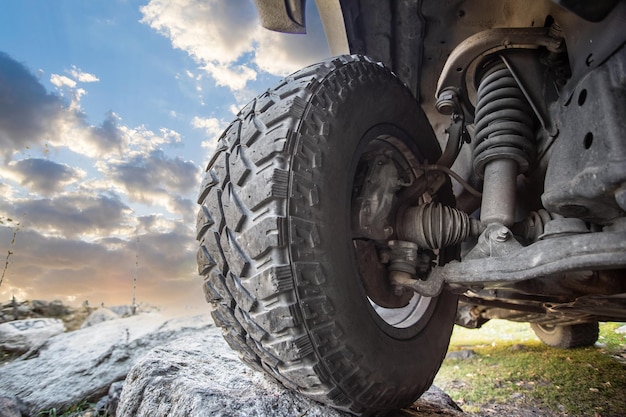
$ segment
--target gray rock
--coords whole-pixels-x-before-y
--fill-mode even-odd
[[[462,412],[462,410],[454,401],[451,397],[442,390],[435,386],[431,386],[429,390],[424,393],[417,403],[427,403],[433,406],[438,406],[443,409]]]
[[[464,360],[469,359],[475,356],[476,355],[474,351],[470,349],[463,349],[465,350],[452,351],[447,353],[445,359],[455,359]]]
[[[5,417],[20,417],[28,415],[28,411],[22,402],[14,396],[10,395],[0,395],[0,416]]]
[[[133,315],[132,312],[131,306],[127,305],[120,305],[118,306],[113,306],[109,307],[110,310],[116,314],[121,317],[127,317]]]
[[[89,327],[106,321],[119,319],[120,317],[119,315],[109,309],[105,308],[99,308],[92,312],[83,323],[81,326],[81,329]]]
[[[101,416],[115,416],[116,412],[120,399],[121,394],[123,387],[123,381],[119,381],[112,384],[109,389],[108,394],[99,400],[95,407],[96,415]]]
[[[31,415],[38,415],[40,411],[55,408],[60,414],[73,405],[86,401],[96,401],[106,394],[113,382],[123,380],[130,369],[140,358],[153,348],[180,337],[185,337],[195,333],[205,333],[212,323],[208,315],[169,320],[158,314],[146,314],[125,319],[103,322],[96,326],[58,335],[48,340],[44,347],[37,352],[37,356],[11,362],[2,367],[0,374],[0,394],[5,393],[14,395],[23,401],[27,406]]]
[[[37,348],[43,344],[51,337],[59,334],[65,332],[65,326],[61,320],[52,318],[39,318],[33,319],[18,320],[0,324],[0,349],[11,352],[23,353]]]
[[[13,321],[14,321],[18,318],[15,315],[11,314],[4,314],[2,317],[2,323]]]
[[[615,333],[620,334],[626,334],[626,325],[623,325],[621,326],[615,330]]]
[[[24,304],[19,306],[18,305],[15,310],[18,316],[25,316],[31,313],[31,309],[28,305]]]
[[[50,303],[44,300],[32,300],[31,305],[33,310],[41,310],[46,309],[49,304]]]
[[[346,417],[350,415],[308,399],[289,390],[258,372],[252,370],[243,364],[222,338],[219,329],[213,328],[206,332],[177,340],[153,350],[134,366],[126,378],[117,412],[117,417],[204,416],[220,417],[255,416],[289,417],[304,415],[308,416]],[[458,407],[446,394],[434,388],[430,397],[426,395],[414,405],[420,410],[420,416],[460,416]],[[409,415],[399,410],[392,416]],[[429,406],[434,412],[421,414]]]
[[[63,305],[62,301],[58,300],[54,300],[49,302],[42,300],[33,300],[31,304],[32,310],[35,313],[42,316],[53,317],[60,317],[68,312],[68,308]]]

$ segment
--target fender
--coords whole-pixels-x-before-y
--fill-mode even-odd
[[[306,0],[255,0],[255,4],[258,11],[261,24],[264,28],[274,31],[286,33],[302,34],[306,34],[306,19],[305,12]],[[339,0],[316,0],[316,4],[321,18],[326,36],[332,55],[348,54],[350,51],[342,7]]]

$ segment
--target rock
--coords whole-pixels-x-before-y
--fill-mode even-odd
[[[25,316],[31,313],[31,309],[28,305],[22,304],[24,305],[17,306],[15,310],[18,316]]]
[[[423,403],[427,403],[431,405],[435,405],[439,406],[439,408],[462,412],[462,410],[454,401],[451,397],[442,390],[435,386],[431,386],[430,389],[423,394],[418,401],[417,404]]]
[[[99,308],[92,312],[86,319],[83,323],[80,328],[84,328],[92,326],[106,321],[118,319],[121,317],[114,312],[109,309],[105,308]]]
[[[28,415],[28,411],[24,404],[20,401],[15,396],[9,395],[0,395],[0,416],[5,417],[20,417]]]
[[[59,300],[49,302],[44,300],[22,301],[12,300],[2,304],[0,312],[0,323],[4,323],[10,321],[34,318],[59,318],[63,319],[66,315],[70,314],[76,310],[63,304],[63,302]]]
[[[43,410],[57,409],[59,415],[72,406],[86,401],[95,402],[107,393],[112,383],[123,380],[130,369],[140,358],[153,348],[170,341],[196,333],[205,333],[212,323],[208,315],[168,320],[159,314],[145,314],[128,318],[104,322],[94,326],[72,332],[60,334],[50,339],[36,354],[38,356],[14,361],[3,366],[0,372],[0,395],[4,393],[14,395],[23,401],[29,409],[30,415],[36,416]]]
[[[126,378],[117,412],[117,417],[202,416],[271,416],[275,417],[308,416],[346,417],[350,415],[311,400],[289,390],[258,372],[252,370],[243,364],[222,338],[220,330],[213,328],[206,332],[179,339],[151,351],[136,364]],[[425,396],[415,404],[421,410],[430,407],[437,412],[421,414],[419,416],[460,416],[458,406],[444,393],[446,400],[441,399],[441,390],[432,392],[432,397]],[[391,416],[412,415],[399,410]],[[436,403],[431,399],[438,397]]]
[[[35,310],[41,310],[47,307],[49,303],[50,302],[48,302],[44,300],[32,300],[31,303],[32,309]]]
[[[131,306],[125,305],[122,305],[118,306],[113,306],[109,307],[109,309],[120,317],[127,317],[133,315],[132,312]]]
[[[51,337],[64,332],[65,328],[62,320],[51,318],[39,318],[33,319],[18,320],[0,324],[0,349],[11,352],[23,353],[39,347]]]
[[[623,325],[621,326],[615,330],[615,333],[620,334],[626,334],[626,325]]]
[[[58,317],[63,315],[67,313],[68,311],[67,307],[63,305],[62,301],[58,300],[54,300],[49,302],[42,300],[33,300],[31,304],[32,311],[37,314],[41,316],[52,317]]]
[[[17,320],[19,318],[15,315],[11,314],[4,314],[2,318],[2,323],[13,321]]]
[[[526,350],[526,346],[521,344],[515,344],[510,347],[511,352],[512,351],[522,351]]]
[[[465,350],[452,351],[447,353],[445,359],[453,359],[464,360],[469,359],[475,356],[476,355],[474,351],[470,349],[463,349]]]
[[[95,407],[95,411],[96,415],[101,416],[115,416],[116,412],[120,399],[121,394],[123,387],[123,381],[119,381],[112,384],[109,389],[107,395],[102,398],[98,402]]]

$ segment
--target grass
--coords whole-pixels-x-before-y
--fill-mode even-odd
[[[490,404],[525,404],[577,416],[603,416],[626,415],[626,336],[614,333],[619,324],[613,323],[601,324],[599,343],[596,347],[568,350],[555,349],[543,345],[534,335],[528,324],[493,320],[478,330],[470,330],[455,326],[449,351],[471,349],[477,354],[467,360],[449,359],[445,360],[434,383],[444,390],[467,411],[472,412]]]
[[[90,415],[95,415],[95,404],[87,402],[81,402],[81,403],[71,407],[71,408],[64,412],[60,412],[55,408],[47,410],[41,411],[37,416],[44,417],[72,417],[83,416],[87,413]]]

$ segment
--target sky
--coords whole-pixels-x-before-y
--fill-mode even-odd
[[[0,300],[60,299],[67,304],[113,305],[130,304],[136,279],[136,301],[169,309],[198,309],[205,305],[195,261],[197,246],[195,239],[196,199],[203,172],[220,135],[243,105],[293,71],[326,58],[330,54],[313,0],[307,6],[307,35],[279,34],[261,28],[252,0],[3,0],[0,21],[0,196],[0,267],[4,278],[0,287]]]

